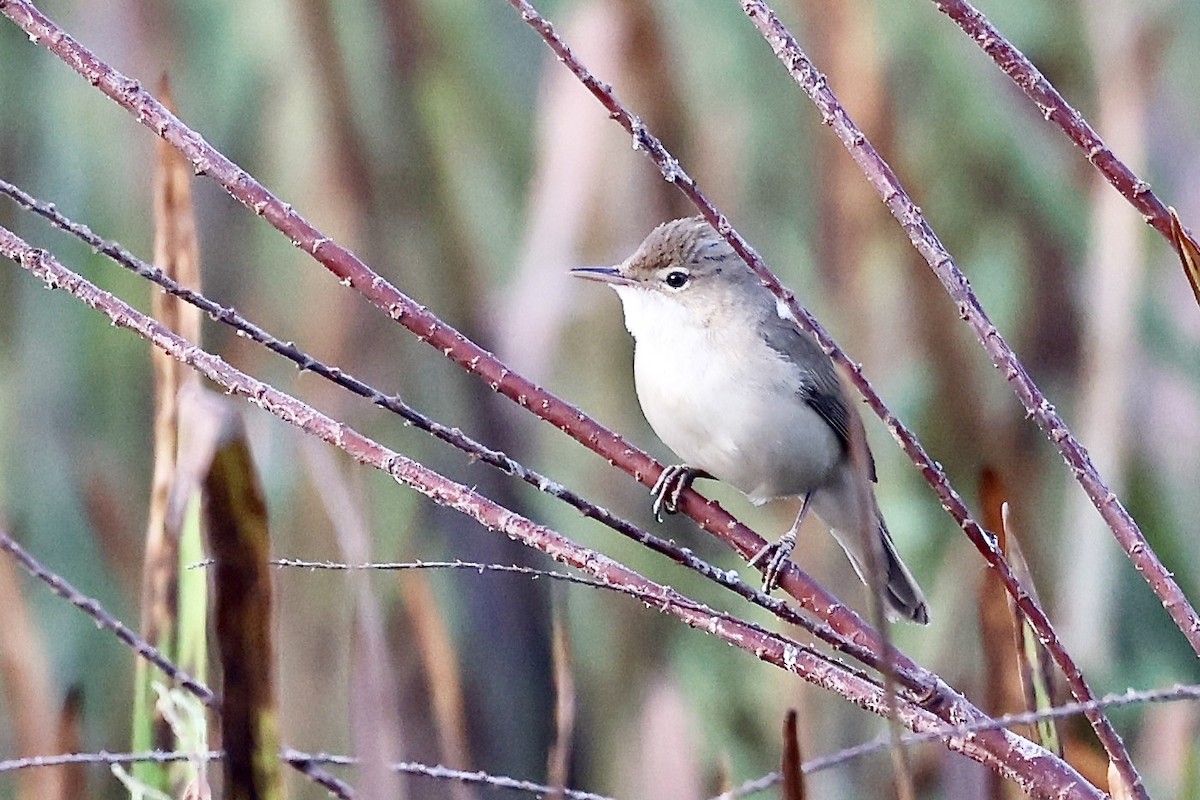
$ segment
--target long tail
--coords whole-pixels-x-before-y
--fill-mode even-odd
[[[878,523],[877,534],[882,545],[878,552],[884,563],[880,565],[880,572],[887,577],[882,595],[889,620],[904,619],[924,625],[929,623],[929,610],[922,591],[908,568],[901,559],[881,517],[877,517]],[[869,556],[865,551],[863,542],[857,537],[852,540],[839,529],[831,528],[831,532],[845,551],[860,580],[869,587],[875,583],[867,579]]]
[[[855,505],[862,495],[852,483],[854,476],[847,468],[833,481],[813,494],[810,499],[813,509],[829,527],[831,533],[843,548],[860,579],[870,588],[880,582],[867,580],[871,556],[867,548],[877,546],[856,530],[862,527],[858,521],[861,517]],[[867,495],[871,502],[874,521],[869,532],[881,545],[876,552],[883,558],[879,568],[886,581],[881,592],[889,618],[909,620],[921,624],[929,623],[929,613],[925,598],[914,577],[899,556],[871,492]]]
[[[883,545],[882,549],[886,563],[886,586],[883,595],[886,603],[894,613],[901,617],[923,625],[928,624],[929,618],[927,603],[921,590],[911,573],[900,557],[882,519],[878,517],[879,531]],[[864,577],[860,571],[860,578]]]

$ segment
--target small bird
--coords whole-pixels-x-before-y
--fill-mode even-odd
[[[622,301],[626,327],[635,340],[634,372],[637,395],[645,417],[661,440],[684,462],[666,468],[652,491],[655,517],[674,512],[681,493],[697,478],[716,478],[737,488],[756,504],[787,497],[801,497],[802,506],[792,527],[780,540],[763,548],[749,563],[766,563],[764,590],[772,590],[793,549],[801,523],[811,508],[826,524],[867,586],[879,586],[889,616],[927,624],[929,611],[920,588],[897,553],[874,498],[875,471],[858,414],[847,401],[835,367],[811,335],[801,330],[788,310],[705,220],[695,217],[670,221],[655,228],[630,257],[617,266],[573,268],[571,275],[611,285]],[[868,581],[872,547],[877,547],[880,581]]]

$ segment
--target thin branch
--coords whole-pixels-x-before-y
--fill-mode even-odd
[[[884,666],[876,652],[840,635],[823,621],[810,619],[782,600],[774,598],[741,579],[735,570],[724,571],[699,558],[689,549],[657,537],[589,501],[568,488],[469,437],[459,429],[445,426],[411,407],[396,395],[387,395],[337,367],[330,366],[288,342],[279,340],[229,307],[224,306],[166,276],[160,269],[139,259],[118,243],[104,240],[85,225],[72,221],[56,208],[0,178],[0,191],[60,229],[72,234],[118,264],[206,312],[213,319],[231,327],[297,365],[300,370],[312,372],[398,415],[412,424],[473,457],[523,481],[579,510],[586,517],[594,519],[623,535],[726,588],[784,620],[808,630],[813,635],[872,668],[882,671]],[[927,671],[914,669],[910,662],[887,666],[907,688],[926,696],[936,691],[936,684]]]
[[[522,792],[542,796],[560,796],[577,800],[615,800],[610,797],[580,790],[548,786],[529,781],[491,774],[483,771],[470,771],[455,769],[439,765],[430,765],[414,762],[397,762],[388,766],[396,772],[435,779],[456,781],[467,784],[488,786]],[[316,756],[312,758],[312,763],[344,764],[355,764],[357,759],[341,758],[333,756]],[[309,755],[288,751],[283,756],[288,759],[303,758]]]
[[[1065,422],[1035,383],[981,306],[968,281],[889,166],[847,114],[825,80],[769,6],[761,0],[740,0],[746,13],[795,80],[821,112],[822,120],[830,125],[913,244],[937,276],[997,368],[1003,372],[1026,411],[1060,453],[1130,559],[1155,592],[1196,653],[1200,656],[1200,618],[1120,501],[1101,478],[1086,449],[1074,438]]]
[[[167,657],[101,606],[98,601],[83,594],[64,578],[50,570],[19,544],[4,530],[0,527],[0,549],[9,553],[19,565],[31,575],[46,584],[53,592],[81,610],[102,630],[108,630],[146,661],[152,664],[172,680],[189,691],[208,707],[217,708],[219,704],[213,691],[174,665]]]
[[[37,756],[0,761],[0,773],[24,769],[73,765],[109,765],[147,762],[160,763],[182,762],[198,756],[207,760],[216,761],[225,758],[225,752],[218,750],[200,754],[181,751],[114,752],[75,753],[47,756]],[[518,791],[538,795],[550,795],[552,787],[528,781],[476,771],[457,770],[439,765],[428,765],[416,762],[395,762],[386,766],[393,771],[411,775]],[[319,753],[308,753],[285,748],[281,754],[282,759],[292,765],[359,766],[361,762],[357,757]],[[610,797],[573,789],[564,789],[564,795],[575,800],[614,800]]]
[[[879,715],[887,711],[880,688],[849,668],[779,634],[762,631],[742,622],[730,623],[720,615],[598,553],[578,545],[554,531],[533,522],[379,444],[280,391],[241,372],[161,326],[157,322],[70,271],[47,252],[32,248],[6,229],[0,228],[0,252],[45,282],[48,287],[60,289],[105,314],[114,326],[129,329],[194,369],[232,395],[240,396],[288,423],[347,452],[359,462],[373,466],[438,503],[465,514],[488,529],[508,536],[606,582],[637,587],[645,592],[647,605],[743,649],[765,662],[778,666]],[[948,741],[946,745],[1033,787],[1035,776],[1052,785],[1070,789],[1063,797],[1099,797],[1069,766],[1029,743],[1004,734],[998,741],[987,738]],[[898,709],[902,721],[914,731],[938,726],[938,718],[909,700]]]
[[[198,757],[207,761],[214,761],[224,757],[223,751],[210,751],[202,753],[191,751],[165,751],[119,752],[99,751],[37,756],[0,760],[0,773],[33,768],[54,767],[79,764],[88,765],[101,765],[128,764],[145,762],[154,763],[170,763],[187,761]]]
[[[1067,718],[1082,715],[1091,711],[1152,703],[1191,701],[1200,701],[1200,684],[1185,684],[1169,688],[1138,691],[1131,689],[1124,693],[1112,694],[1084,703],[1071,703],[1039,710],[1015,713],[957,726],[947,726],[938,731],[905,734],[901,739],[901,745],[908,746],[933,742],[948,736],[966,736],[985,730],[1035,724],[1043,720]],[[805,762],[803,769],[806,774],[828,769],[858,758],[888,750],[894,745],[890,735],[882,734],[877,739]],[[782,779],[781,772],[772,772],[746,782],[731,791],[715,796],[710,800],[732,800],[765,790],[779,784]]]
[[[649,606],[662,602],[658,593],[639,586],[623,584],[567,573],[521,566],[462,561],[373,562],[356,564],[330,561],[314,561],[284,558],[269,560],[270,564],[277,567],[310,570],[352,571],[363,570],[395,571],[416,570],[461,570],[481,573],[496,573],[520,575],[536,579],[545,578],[625,594],[640,600]],[[673,602],[698,612],[709,614],[732,625],[741,625],[764,636],[773,635],[771,631],[758,624],[712,608],[679,594]],[[880,684],[867,675],[847,665],[830,660],[830,663],[851,672],[879,689]],[[214,563],[209,558],[188,567],[208,567]],[[821,658],[828,657],[816,653]]]
[[[160,670],[179,685],[194,695],[206,706],[215,710],[219,708],[219,701],[213,691],[177,667],[158,650],[113,616],[96,601],[80,592],[64,578],[48,569],[0,528],[0,550],[6,551],[30,574],[50,587],[52,591],[78,608],[94,621],[99,629],[110,631],[140,656]],[[321,785],[338,797],[348,800],[354,796],[353,788],[314,765],[296,767],[311,780]],[[8,233],[1,227],[0,232]]]
[[[395,288],[351,252],[328,237],[178,119],[136,81],[112,69],[46,17],[29,0],[0,0],[0,11],[21,27],[33,42],[42,45],[184,155],[196,171],[217,181],[229,194],[286,235],[294,245],[315,258],[333,274],[426,343],[506,397],[561,430],[650,488],[661,472],[662,465],[583,412],[509,369],[505,364]],[[780,585],[787,593],[824,620],[845,640],[878,652],[878,635],[858,615],[817,583],[793,562],[789,562]],[[680,508],[704,529],[736,550],[747,561],[765,545],[764,540],[715,503],[688,492]],[[907,659],[897,665],[923,674],[930,689],[930,702],[951,703],[952,699],[939,695],[937,677]]]
[[[1076,109],[1069,104],[1061,94],[1020,50],[1015,46],[979,11],[965,0],[934,0],[935,7],[952,20],[972,41],[976,43],[1037,107],[1042,117],[1059,127],[1112,186],[1142,215],[1145,222],[1166,237],[1173,246],[1177,246],[1172,229],[1172,217],[1168,208],[1155,194],[1148,183],[1139,177],[1111,151],[1100,136]]]

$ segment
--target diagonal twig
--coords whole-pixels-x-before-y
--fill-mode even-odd
[[[171,679],[190,692],[209,708],[218,708],[217,697],[211,689],[176,666],[161,652],[101,606],[98,601],[83,594],[64,578],[50,570],[18,543],[4,530],[0,527],[0,550],[5,551],[31,575],[44,583],[55,593],[81,610],[102,630],[110,631],[143,659],[153,665]]]
[[[572,490],[469,437],[459,429],[445,426],[405,403],[399,396],[386,394],[337,367],[328,365],[289,342],[282,342],[229,307],[218,304],[200,292],[179,284],[117,243],[104,240],[86,226],[70,220],[54,205],[41,201],[0,178],[0,191],[62,230],[76,236],[118,264],[162,287],[165,291],[184,300],[297,365],[303,371],[310,371],[400,416],[412,424],[475,458],[523,481],[579,510],[582,514],[667,557],[810,633],[874,669],[885,671],[877,652],[841,635],[819,619],[808,618],[786,602],[769,595],[741,579],[735,571],[724,571],[698,557],[690,550],[653,535],[605,509],[590,502]],[[923,695],[937,690],[928,673],[913,669],[911,664],[891,665],[887,668],[908,688]]]
[[[27,572],[47,585],[57,594],[77,607],[93,620],[100,629],[109,631],[141,657],[196,697],[205,705],[215,710],[219,708],[219,700],[210,688],[193,678],[173,663],[157,649],[102,607],[98,601],[83,594],[64,578],[50,570],[0,528],[0,549],[9,553]],[[311,780],[329,790],[334,796],[348,800],[354,796],[352,788],[316,764],[294,765]]]
[[[1086,449],[1072,434],[1061,416],[1037,386],[982,307],[967,280],[889,166],[846,113],[822,75],[800,49],[798,43],[763,0],[740,0],[745,12],[796,81],[818,107],[823,121],[829,124],[940,281],[998,369],[1002,371],[1028,414],[1060,453],[1134,565],[1148,583],[1196,652],[1200,656],[1200,618],[1175,580],[1147,542],[1141,530],[1099,474]]]
[[[1110,184],[1143,216],[1144,221],[1174,244],[1171,215],[1168,207],[1155,195],[1150,186],[1114,154],[1095,130],[1044,76],[1037,67],[990,22],[985,15],[965,0],[934,0],[935,7],[949,18],[988,55],[1000,70],[1013,81],[1036,106],[1043,117],[1060,128]]]
[[[0,11],[26,32],[32,42],[42,45],[186,157],[196,172],[217,181],[229,194],[287,236],[293,245],[308,253],[333,274],[426,343],[501,394],[583,444],[648,487],[654,485],[663,465],[572,405],[508,368],[504,363],[394,287],[350,251],[328,237],[177,118],[137,81],[117,72],[44,15],[28,0],[0,0]],[[779,586],[826,622],[842,638],[881,652],[877,633],[855,613],[804,572],[798,565],[790,561]],[[680,509],[748,561],[766,542],[716,503],[687,492]],[[935,676],[924,671],[931,687],[937,683]],[[940,701],[936,687],[930,697]],[[907,659],[906,667],[921,669]]]
[[[756,658],[785,669],[876,714],[885,714],[887,702],[880,688],[843,666],[779,634],[763,634],[744,625],[732,625],[670,589],[513,512],[375,442],[268,385],[254,379],[162,327],[157,322],[75,274],[43,250],[34,249],[10,232],[0,227],[0,252],[53,288],[63,289],[81,302],[104,313],[113,324],[135,332],[224,388],[300,429],[346,451],[356,460],[381,470],[429,498],[471,517],[488,529],[507,535],[603,580],[637,586],[655,598],[648,605],[753,654]],[[969,737],[946,739],[946,746],[1003,773],[1040,798],[1098,798],[1102,796],[1070,766],[1039,747],[1006,731],[992,731]],[[911,701],[897,703],[897,716],[912,730],[928,730],[941,724],[936,716]],[[963,701],[964,720],[976,718],[979,712]]]

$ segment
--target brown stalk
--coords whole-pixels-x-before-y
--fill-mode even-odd
[[[785,716],[783,733],[784,743],[781,772],[782,776],[782,787],[781,796],[782,800],[805,800],[806,794],[803,767],[803,761],[797,728],[797,712],[793,709],[789,709]]]
[[[272,622],[273,594],[269,565],[270,543],[266,505],[239,417],[225,408],[211,465],[204,477],[204,502],[205,532],[214,563],[211,571],[214,597],[213,615],[222,672],[221,737],[224,752],[224,791],[230,800],[276,800],[282,797],[282,779],[279,767],[278,712],[275,695],[275,651]]]
[[[1200,246],[1189,234],[1183,226],[1174,208],[1170,208],[1171,228],[1171,236],[1172,244],[1180,255],[1186,277],[1198,304],[1200,304]]]
[[[609,583],[632,587],[654,598],[648,605],[837,694],[874,713],[887,714],[888,701],[880,687],[860,675],[783,636],[716,613],[627,568],[509,510],[371,440],[183,340],[143,314],[69,270],[44,251],[32,248],[10,232],[0,227],[0,252],[53,288],[59,288],[106,315],[115,326],[130,329],[193,368],[231,394],[237,395],[312,435],[341,448],[357,460],[385,472],[434,501],[468,515],[487,528],[504,534]],[[1102,797],[1068,765],[1008,731],[990,731],[971,737],[946,739],[946,747],[1003,772],[1038,797],[1066,799]],[[913,703],[897,701],[897,717],[909,728],[918,731],[939,727],[940,719]],[[979,713],[963,701],[962,711],[969,720]]]
[[[1054,671],[1045,647],[1018,607],[1012,604],[1011,609],[1013,639],[1016,645],[1018,671],[1025,710],[1038,711],[1055,706]],[[1007,558],[1024,586],[1036,597],[1036,589],[1017,537],[1008,502],[1003,502],[1001,508],[1001,529]],[[1054,718],[1048,718],[1037,722],[1034,736],[1029,737],[1050,751],[1062,755],[1063,749]]]
[[[564,614],[560,606],[553,619],[553,657],[555,697],[555,737],[548,758],[546,783],[555,789],[553,797],[563,798],[569,780],[576,712],[574,676],[571,663],[571,645]]]
[[[1018,667],[1019,652],[1017,644],[1022,635],[1022,627],[1010,607],[1008,594],[999,578],[990,569],[982,574],[978,590],[978,610],[986,701],[983,707],[993,716],[1025,709],[1025,696]],[[999,548],[1006,549],[1006,534],[1001,509],[1006,497],[1006,489],[998,472],[989,467],[983,470],[980,479],[980,504],[986,529],[997,532]],[[993,775],[988,782],[989,796],[994,800],[1016,797],[1015,787]],[[1019,732],[1030,739],[1028,731],[1023,729]]]
[[[171,513],[171,496],[176,483],[176,464],[179,448],[179,392],[183,385],[197,381],[196,375],[159,351],[150,352],[154,373],[153,471],[148,515],[140,600],[142,636],[174,657],[178,641],[179,565],[179,542],[183,513]],[[154,262],[164,275],[191,289],[200,290],[199,251],[190,193],[191,172],[185,160],[161,139],[157,146],[153,181],[155,233],[154,242]],[[135,669],[135,725],[152,724],[152,731],[135,730],[134,742],[160,749],[169,749],[175,741],[169,725],[155,709],[148,676],[149,663],[139,659]],[[177,297],[157,291],[151,291],[152,314],[165,325],[191,341],[200,341],[200,311]],[[165,75],[159,83],[165,106],[171,107],[172,97]],[[137,771],[144,780],[151,780],[149,771]]]
[[[6,561],[0,563],[0,686],[4,691],[5,722],[15,753],[21,757],[52,752],[54,747],[54,702],[51,691],[50,676],[41,636],[23,594],[18,570]],[[63,784],[58,773],[34,771],[20,776],[17,797],[21,800],[62,797]]]

